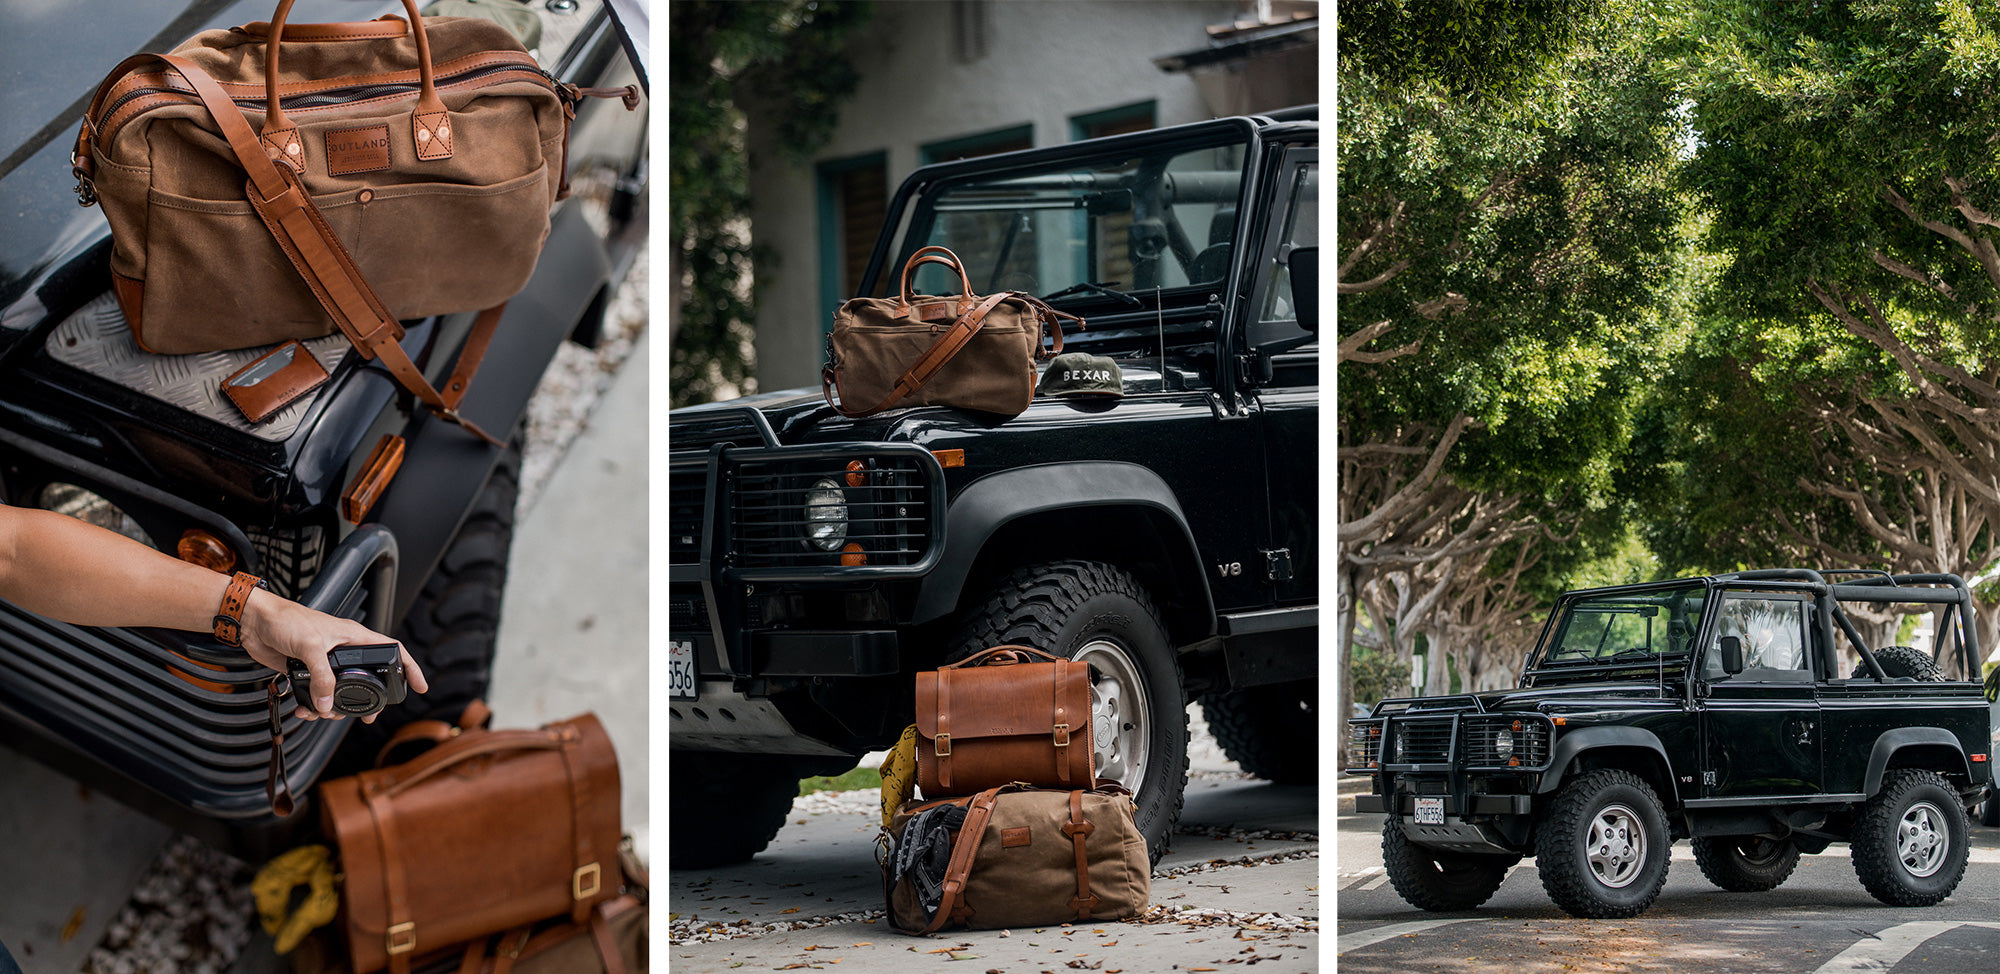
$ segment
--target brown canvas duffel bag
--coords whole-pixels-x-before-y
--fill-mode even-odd
[[[1133,819],[1130,792],[1108,783],[1093,790],[1046,790],[1011,784],[953,800],[908,803],[897,811],[887,832],[883,870],[890,924],[903,933],[929,933],[951,926],[986,929],[1117,919],[1140,915],[1151,897],[1148,849]],[[948,835],[950,854],[940,874],[935,862]],[[949,823],[959,818],[952,805],[964,812],[954,834]],[[919,818],[936,809],[935,818]]]
[[[426,730],[441,742],[413,760],[325,783],[320,788],[324,830],[338,848],[344,879],[341,908],[350,958],[357,974],[386,969],[405,974],[416,956],[563,915],[576,924],[600,924],[604,918],[594,907],[620,894],[619,774],[612,743],[595,715],[586,714],[537,729],[485,730],[469,710],[467,726],[454,731],[438,721],[418,722],[400,731],[391,748]]]
[[[915,708],[918,737],[918,785],[925,799],[971,794],[1013,782],[1063,789],[1087,787],[1094,782],[1089,664],[1059,658],[1028,646],[1006,645],[988,649],[955,664],[917,674]]]
[[[270,22],[202,32],[167,54],[137,54],[112,69],[89,105],[73,157],[80,203],[101,204],[113,231],[112,288],[141,348],[167,354],[228,350],[341,332],[433,410],[453,420],[506,301],[526,284],[550,228],[550,206],[566,190],[564,150],[573,103],[584,94],[620,94],[635,108],[636,91],[587,91],[555,82],[501,25],[481,18],[419,18],[415,0],[403,0],[409,17],[343,24],[285,25],[292,0],[282,0]],[[482,313],[443,392],[431,386],[402,350],[400,319],[481,309]]]
[[[856,419],[899,406],[940,405],[1013,417],[1026,409],[1034,393],[1045,326],[1052,337],[1052,355],[1063,350],[1062,318],[1083,327],[1083,319],[1057,311],[1034,296],[1018,292],[1001,292],[984,297],[973,294],[961,261],[947,248],[929,245],[913,253],[903,268],[897,298],[850,298],[837,309],[828,342],[829,364],[822,370],[823,396],[840,414]],[[942,264],[959,274],[960,294],[943,297],[909,295],[911,272],[926,263]]]

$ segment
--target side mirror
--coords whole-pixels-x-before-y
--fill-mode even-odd
[[[1726,673],[1732,675],[1740,674],[1745,668],[1742,646],[1740,637],[1734,636],[1722,636],[1719,642],[1719,647],[1723,668]]]
[[[1287,256],[1287,266],[1292,292],[1293,306],[1299,326],[1306,331],[1316,333],[1319,320],[1317,315],[1319,299],[1319,265],[1316,246],[1294,247]]]

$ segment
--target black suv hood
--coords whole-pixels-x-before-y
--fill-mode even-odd
[[[1658,684],[1623,681],[1481,692],[1474,695],[1486,711],[1523,711],[1566,710],[1587,706],[1596,701],[1607,700],[1658,699],[1664,695]]]

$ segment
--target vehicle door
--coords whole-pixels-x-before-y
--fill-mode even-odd
[[[1319,173],[1317,144],[1279,144],[1270,151],[1268,219],[1256,241],[1260,249],[1250,267],[1252,303],[1245,337],[1247,369],[1244,396],[1253,412],[1260,439],[1269,498],[1269,518],[1263,568],[1276,604],[1310,604],[1317,600],[1318,426],[1319,421],[1317,271]]]
[[[1725,799],[1818,794],[1824,791],[1822,732],[1808,628],[1813,609],[1806,594],[1723,591],[1708,632],[1698,673],[1704,689],[1702,719],[1704,797]],[[1720,647],[1724,637],[1734,637],[1741,642],[1743,669],[1737,673],[1727,672]]]

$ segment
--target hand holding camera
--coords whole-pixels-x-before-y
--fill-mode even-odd
[[[327,660],[335,678],[332,705],[333,712],[358,717],[368,717],[404,700],[408,689],[398,644],[381,644],[340,646],[328,652]],[[311,676],[304,661],[288,659],[287,674],[294,699],[304,701],[311,699]]]

